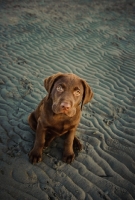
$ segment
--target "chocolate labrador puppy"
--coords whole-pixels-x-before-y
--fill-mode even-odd
[[[29,156],[31,162],[36,163],[42,160],[42,151],[44,147],[48,147],[52,140],[57,137],[66,134],[66,140],[65,138],[63,157],[63,161],[67,163],[71,163],[74,159],[75,155],[73,150],[73,146],[79,150],[82,150],[82,145],[76,137],[75,135],[76,129],[79,123],[81,115],[82,106],[90,101],[93,97],[93,93],[90,87],[86,81],[73,74],[66,73],[66,74],[61,73],[57,73],[49,77],[44,80],[44,86],[48,93],[48,95],[41,101],[36,110],[29,115],[28,121],[31,128],[36,132],[36,136],[34,146],[32,150],[30,151]]]

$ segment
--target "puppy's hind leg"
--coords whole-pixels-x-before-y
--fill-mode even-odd
[[[73,146],[74,150],[81,151],[83,147],[82,145],[76,136],[74,137]]]
[[[44,148],[47,148],[50,144],[55,138],[56,136],[52,134],[49,133],[46,135]]]
[[[36,131],[37,127],[37,121],[35,117],[34,112],[32,112],[28,117],[28,122],[30,126],[33,131]]]

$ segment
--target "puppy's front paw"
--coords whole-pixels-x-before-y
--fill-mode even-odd
[[[63,162],[65,162],[69,164],[74,160],[75,156],[74,152],[72,153],[64,153],[63,155],[63,159],[62,157]]]
[[[38,150],[35,150],[34,148],[30,151],[29,155],[29,159],[32,164],[34,164],[40,162],[42,159],[42,151]]]

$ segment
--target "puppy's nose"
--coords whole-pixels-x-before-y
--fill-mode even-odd
[[[70,103],[66,102],[62,102],[61,105],[60,105],[63,110],[69,110],[71,107]]]

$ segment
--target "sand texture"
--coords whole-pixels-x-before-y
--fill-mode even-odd
[[[103,200],[135,200],[135,0],[119,0],[46,0],[1,0],[0,3],[0,71],[0,173],[0,200]],[[28,153],[31,149],[33,145],[35,134],[30,128],[27,121],[28,115],[36,108],[40,101],[46,94],[43,82],[45,78],[57,72],[74,73],[87,81],[93,89],[94,97],[92,101],[86,105],[83,109],[81,121],[77,130],[76,134],[83,145],[83,150],[79,153],[71,165],[62,162],[63,138],[57,138],[43,154],[43,162],[33,165],[29,162]]]

